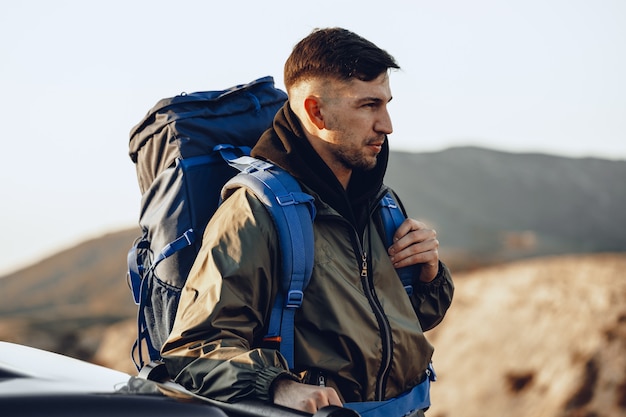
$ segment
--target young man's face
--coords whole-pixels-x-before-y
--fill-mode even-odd
[[[392,123],[386,106],[392,98],[387,73],[383,73],[377,78],[371,81],[362,81],[355,79],[348,82],[332,80],[325,96],[322,100],[321,113],[324,119],[326,133],[323,138],[326,158],[330,158],[329,165],[341,166],[345,169],[373,169],[377,162],[377,157],[388,134],[392,133]]]

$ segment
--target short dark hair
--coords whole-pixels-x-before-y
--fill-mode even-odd
[[[296,82],[306,79],[316,77],[334,77],[341,80],[356,78],[363,81],[370,81],[376,78],[391,68],[396,69],[400,68],[392,56],[371,42],[348,30],[340,28],[327,28],[325,29],[316,29],[309,35],[296,44],[284,67],[284,82],[288,91]]]

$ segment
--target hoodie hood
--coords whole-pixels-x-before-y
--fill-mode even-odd
[[[284,169],[306,186],[318,194],[321,199],[350,221],[358,230],[362,230],[364,221],[367,217],[368,208],[382,186],[387,166],[389,154],[388,140],[384,142],[382,150],[378,156],[378,162],[374,168],[370,170],[355,169],[352,174],[348,189],[344,190],[332,171],[312,147],[306,138],[298,118],[292,111],[287,101],[274,118],[273,126],[263,134],[252,151],[252,156],[270,161]]]

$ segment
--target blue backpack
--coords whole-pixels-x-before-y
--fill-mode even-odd
[[[275,114],[287,99],[286,93],[274,87],[273,77],[265,77],[247,84],[220,91],[197,92],[160,100],[130,132],[130,157],[136,165],[138,181],[142,195],[139,223],[143,232],[128,252],[128,279],[138,311],[138,331],[131,355],[138,371],[148,362],[160,360],[160,350],[172,329],[181,291],[201,245],[205,228],[223,198],[227,198],[236,187],[247,187],[265,204],[275,223],[282,257],[282,290],[278,295],[271,315],[267,339],[280,340],[280,350],[293,368],[293,322],[296,309],[300,307],[313,265],[313,220],[315,216],[314,198],[302,191],[297,181],[285,171],[271,163],[250,157],[249,152],[263,132],[271,126]],[[381,216],[388,244],[405,215],[389,193],[381,202]],[[411,291],[411,277],[403,278],[407,291]],[[147,351],[149,361],[143,358]]]

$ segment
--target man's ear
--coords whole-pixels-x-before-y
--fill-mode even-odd
[[[320,101],[318,97],[312,96],[308,96],[304,101],[304,106],[307,116],[312,124],[313,124],[320,130],[325,128],[325,123],[323,117],[321,113],[320,105]]]

